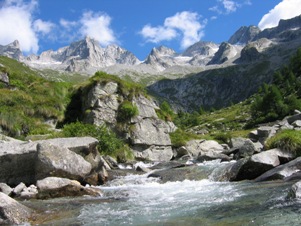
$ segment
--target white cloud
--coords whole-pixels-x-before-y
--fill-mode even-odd
[[[62,27],[69,30],[73,28],[74,27],[76,27],[79,23],[75,21],[69,21],[65,19],[60,19],[60,22],[59,22]]]
[[[47,21],[43,21],[40,19],[38,19],[34,21],[33,26],[34,30],[37,32],[39,32],[43,34],[44,35],[50,33],[51,31],[55,26],[56,25],[51,22]]]
[[[199,22],[200,16],[196,13],[185,11],[174,14],[174,16],[166,18],[163,26],[152,27],[151,25],[145,25],[139,33],[145,38],[147,42],[158,43],[165,40],[171,40],[181,35],[181,48],[186,48],[191,45],[200,40],[204,36],[203,30],[207,22],[208,21],[203,21],[203,25]]]
[[[161,26],[155,27],[150,26],[152,25],[145,25],[141,31],[140,34],[147,39],[148,42],[158,43],[165,40],[170,40],[176,37],[177,36],[177,32],[173,29],[166,27]]]
[[[289,19],[297,16],[301,14],[301,0],[282,0],[282,1],[266,14],[263,16],[258,25],[260,29],[270,28],[273,27],[277,26],[280,19]]]
[[[39,49],[38,42],[38,38],[33,26],[32,12],[36,9],[37,5],[37,1],[33,0],[27,3],[26,3],[21,0],[5,0],[0,10],[0,44],[5,45],[10,43],[15,40],[19,40],[21,49],[26,52],[32,52],[36,53]]]
[[[111,21],[111,17],[106,14],[102,13],[95,13],[91,11],[89,11],[84,13],[80,21],[81,26],[80,31],[83,36],[88,36],[93,38],[97,40],[100,44],[105,46],[117,42],[116,38],[113,31],[110,27]]]
[[[236,12],[238,9],[244,5],[252,5],[252,4],[251,0],[245,0],[242,2],[238,3],[238,1],[230,0],[217,0],[217,5],[213,6],[214,7],[209,8],[209,10],[215,12],[219,14],[228,14]]]

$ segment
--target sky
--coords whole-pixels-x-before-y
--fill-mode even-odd
[[[72,42],[80,40],[87,36],[96,39],[102,47],[112,44],[116,44],[134,53],[140,60],[144,60],[153,48],[163,45],[173,49],[177,52],[183,52],[186,48],[199,41],[209,41],[220,43],[227,40],[242,26],[255,25],[262,29],[276,27],[280,19],[288,19],[301,14],[301,0],[62,0],[0,0],[0,45],[7,45],[15,40],[19,41],[21,49],[25,55],[37,54],[50,49],[55,50],[68,45]]]

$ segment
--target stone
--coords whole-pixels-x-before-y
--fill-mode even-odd
[[[51,177],[47,177],[42,180],[38,180],[37,183],[37,187],[39,192],[38,194],[38,198],[40,199],[59,198],[57,197],[80,196],[86,195],[93,196],[101,196],[101,191],[87,187],[82,186],[78,181],[66,179],[67,178]]]
[[[160,108],[153,102],[153,100],[147,98],[144,96],[140,95],[138,96],[133,98],[133,103],[137,106],[139,114],[138,118],[157,118],[157,115],[155,110]],[[136,121],[134,118],[133,121]]]
[[[295,127],[301,127],[301,120],[297,120],[293,122],[292,125]]]
[[[28,222],[34,211],[27,207],[21,204],[15,200],[11,198],[5,194],[1,192],[0,193],[0,224],[3,225],[19,225],[23,223]]]
[[[294,184],[292,186],[288,193],[287,198],[292,199],[301,199],[301,181],[299,181]]]
[[[26,184],[31,184],[35,183],[35,172],[36,152],[36,148],[37,144],[33,142],[25,142],[21,143],[17,142],[9,142],[7,143],[0,143],[0,181],[7,184],[12,187],[17,186],[20,182],[24,182]]]
[[[83,181],[86,176],[90,174],[92,167],[90,163],[86,161],[83,157],[73,152],[66,148],[52,145],[45,142],[38,144],[37,149],[36,172],[36,181],[50,176],[63,177],[76,180]]]
[[[190,140],[192,141],[188,141],[185,146],[188,151],[193,157],[197,157],[200,153],[202,154],[210,151],[217,152],[222,153],[220,152],[224,151],[224,147],[217,142],[212,140],[207,140],[209,141],[203,140]]]
[[[197,158],[196,160],[200,162],[216,160],[216,159],[220,159],[222,161],[230,161],[231,159],[230,157],[222,153],[212,152],[214,151],[210,151],[203,154],[200,154]]]
[[[301,114],[296,114],[287,118],[287,122],[290,124],[294,124],[292,123],[298,120],[301,120]]]
[[[10,196],[13,190],[11,187],[4,183],[0,183],[0,192],[1,192],[9,196]]]
[[[184,146],[182,146],[174,150],[175,151],[174,156],[176,158],[181,158],[181,157],[186,155],[190,155],[186,147]]]
[[[38,193],[37,187],[35,185],[31,185],[28,187],[24,188],[20,194],[20,198],[23,199],[33,199],[37,197]]]
[[[280,180],[284,180],[289,177],[293,175],[295,173],[300,171],[301,169],[301,157],[299,157],[287,163],[274,168],[266,172],[255,179],[255,181],[261,181]]]
[[[251,156],[255,153],[261,151],[259,150],[258,150],[254,143],[249,139],[245,139],[240,147],[236,147],[240,149],[239,150],[235,155],[235,156],[238,160],[238,158],[243,158]]]
[[[20,184],[13,189],[13,192],[14,196],[20,196],[21,192],[26,188],[27,188],[25,184],[21,182]]]
[[[157,161],[162,162],[169,161],[171,160],[173,156],[173,152],[171,146],[159,146],[153,145],[145,147],[146,146],[140,145],[136,145],[132,147],[132,150],[134,155],[137,160],[150,161],[156,162]]]

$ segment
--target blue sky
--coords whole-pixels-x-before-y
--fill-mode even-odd
[[[0,45],[6,45],[18,39],[24,54],[37,53],[50,49],[56,50],[73,42],[88,36],[95,38],[104,47],[110,44],[116,44],[132,52],[141,60],[145,59],[153,47],[164,45],[180,52],[197,41],[212,41],[218,43],[228,40],[232,34],[242,26],[256,25],[262,29],[276,26],[280,18],[287,19],[301,14],[301,0],[1,0],[0,5]]]

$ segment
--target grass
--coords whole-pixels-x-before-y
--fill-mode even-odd
[[[267,141],[266,145],[266,149],[269,149],[278,148],[282,150],[293,154],[297,156],[301,156],[301,131],[291,130],[282,130],[268,140]]]
[[[64,82],[55,82],[49,81],[39,75],[37,71],[34,71],[21,63],[6,57],[0,57],[0,71],[9,73],[10,87],[0,87],[0,93],[1,97],[0,102],[0,125],[6,134],[12,136],[25,136],[32,133],[36,133],[33,131],[43,131],[47,134],[48,128],[47,130],[44,122],[51,119],[62,121],[64,117],[64,112],[70,99],[69,93],[72,87],[71,84]]]

